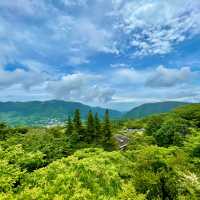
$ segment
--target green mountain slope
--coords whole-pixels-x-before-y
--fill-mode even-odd
[[[87,116],[88,111],[90,110],[94,113],[98,112],[99,116],[102,118],[104,114],[105,110],[104,108],[96,107],[91,107],[80,103],[74,102],[70,102],[55,100],[50,100],[52,101],[48,101],[40,102],[42,101],[22,102],[0,102],[0,121],[5,121],[13,125],[33,125],[48,124],[52,124],[62,122],[66,120],[68,116],[69,115],[73,115],[74,110],[76,109],[80,109],[82,116],[84,120]],[[121,117],[122,114],[118,111],[112,110],[110,110],[110,117],[113,118],[117,118]]]
[[[158,102],[156,103],[150,103],[144,104],[135,108],[134,108],[125,114],[125,118],[140,118],[154,114],[156,114],[168,112],[176,108],[188,104],[184,102]]]

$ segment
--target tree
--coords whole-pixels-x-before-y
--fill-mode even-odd
[[[148,120],[145,132],[147,135],[152,135],[161,128],[162,125],[164,121],[163,116],[159,115],[155,115],[155,116],[150,117],[150,119]]]
[[[94,122],[95,132],[95,136],[96,142],[101,142],[102,140],[102,129],[100,119],[99,121],[98,113],[96,113],[95,116]]]
[[[200,128],[200,105],[199,103],[197,104],[191,104],[184,106],[181,107],[176,109],[176,110],[173,112],[179,116],[177,117],[180,117],[188,121],[192,126]]]
[[[171,145],[176,145],[180,146],[182,144],[184,136],[188,134],[189,134],[189,129],[187,123],[187,121],[180,118],[176,119],[171,118],[171,119],[166,120],[158,131],[153,134],[154,137],[156,141],[159,146],[163,146],[167,147]]]
[[[10,130],[5,123],[0,123],[0,140],[5,140],[8,135],[9,135],[10,131]]]
[[[72,121],[70,116],[69,115],[67,125],[66,134],[69,136],[73,134],[73,129],[74,129]]]
[[[88,112],[87,123],[87,130],[86,137],[86,141],[89,143],[93,141],[94,141],[95,137],[95,128],[94,119],[92,111],[90,111]]]
[[[78,109],[76,109],[74,114],[74,118],[73,121],[75,130],[79,131],[82,126],[81,118],[80,114],[80,110]]]
[[[80,110],[78,109],[76,109],[74,115],[73,123],[74,125],[74,130],[78,135],[78,139],[83,140],[84,138],[84,129],[82,125],[80,113]]]
[[[109,111],[107,110],[106,109],[105,113],[103,125],[103,141],[106,146],[109,145],[110,145],[112,135],[111,131],[111,127],[109,115]]]

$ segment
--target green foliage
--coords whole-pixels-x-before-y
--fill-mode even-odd
[[[68,118],[66,131],[66,135],[71,136],[73,133],[74,128],[73,125],[70,115]]]
[[[87,121],[86,136],[85,134],[86,140],[87,141],[89,142],[87,143],[92,143],[90,142],[94,141],[95,137],[95,123],[93,115],[91,111],[89,111]]]
[[[128,120],[125,122],[125,126],[129,129],[140,129],[144,128],[145,123],[144,122],[143,120]]]
[[[130,139],[129,142],[127,149],[132,150],[134,150],[147,147],[151,145],[155,145],[156,143],[155,138],[153,136],[149,136],[143,133],[139,132],[135,132],[133,135],[133,133],[127,134],[128,138]]]
[[[0,123],[0,140],[4,140],[9,136],[10,132],[10,130],[5,123]]]
[[[200,199],[200,132],[198,128],[198,118],[193,116],[187,117],[182,114],[186,111],[182,108],[181,114],[176,111],[169,114],[157,116],[149,117],[143,120],[136,120],[124,121],[122,125],[113,127],[109,117],[109,112],[107,111],[102,122],[96,113],[94,118],[92,112],[88,113],[88,121],[81,121],[80,112],[76,111],[73,121],[69,118],[68,122],[66,127],[39,128],[10,128],[4,124],[0,124],[0,128],[3,138],[0,142],[0,199],[5,200],[28,200],[32,199],[39,200],[52,200],[146,200],[196,200]],[[118,135],[122,134],[128,137],[128,145],[124,151],[111,151],[114,147],[112,142],[115,131]],[[141,121],[143,128],[146,123],[146,130],[141,129],[132,131],[126,131],[125,127],[130,123],[134,128],[139,127]],[[191,108],[186,107],[187,113]],[[199,113],[193,110],[192,113]]]
[[[77,137],[77,141],[83,141],[85,136],[85,131],[82,125],[80,111],[79,109],[76,109],[74,115],[73,123],[74,127],[74,129],[76,132]]]
[[[54,160],[67,156],[70,152],[71,150],[67,142],[66,136],[62,129],[58,128],[53,128],[48,129],[40,128],[31,128],[28,133],[24,135],[23,134],[15,135],[11,136],[13,137],[9,137],[3,145],[7,147],[14,145],[21,144],[25,150],[31,152],[35,152],[39,151],[45,154],[45,159],[48,163],[53,161]]]
[[[190,133],[188,126],[185,120],[184,120],[180,118],[173,119],[173,118],[165,121],[162,125],[160,129],[155,132],[154,132],[153,136],[154,136],[156,141],[159,146],[167,146],[165,147],[172,145],[182,145],[183,141],[183,136],[184,136]]]
[[[11,130],[12,134],[26,134],[28,132],[28,128],[26,127],[16,127],[11,129],[12,131]]]
[[[184,199],[197,199],[198,193],[200,190],[196,189],[196,184],[191,184],[193,185],[187,183],[187,175],[188,171],[185,168],[187,162],[186,155],[180,150],[176,148],[165,148],[161,147],[149,146],[149,147],[132,152],[133,156],[129,151],[129,156],[131,155],[131,160],[135,159],[135,163],[133,166],[133,182],[136,189],[139,193],[145,193],[147,199],[179,199],[180,197],[184,197]],[[197,185],[200,182],[197,180]]]
[[[1,154],[0,157],[1,159],[5,159],[10,162],[9,163],[9,164],[13,164],[18,166],[22,169],[30,171],[32,171],[39,168],[44,166],[46,162],[44,159],[44,155],[45,156],[42,152],[39,151],[35,152],[26,152],[22,147],[22,145],[14,145],[16,146],[11,146],[7,148],[3,148],[1,145],[0,154]]]
[[[184,119],[188,121],[192,125],[197,127],[200,128],[200,104],[192,104],[178,108],[174,111],[175,114]]]
[[[199,168],[200,164],[200,132],[195,130],[193,130],[191,135],[187,136],[185,141],[184,142],[184,147],[183,147],[185,152],[187,152],[189,156],[188,157],[189,162],[193,164],[192,165],[196,172],[197,171],[200,175],[200,166]]]
[[[0,194],[1,192],[5,193],[8,192],[15,191],[20,184],[21,179],[23,178],[26,172],[27,171],[31,172],[34,170],[44,166],[45,165],[44,154],[38,151],[39,152],[26,152],[22,147],[22,145],[17,145],[11,146],[7,148],[0,144]]]
[[[110,148],[109,147],[111,144],[111,139],[112,135],[111,130],[111,125],[109,117],[109,112],[110,111],[106,110],[103,123],[103,142],[106,148]]]
[[[152,135],[158,131],[161,127],[164,121],[164,119],[162,115],[156,115],[151,117],[150,117],[147,123],[146,127],[146,131],[145,131],[147,135]]]
[[[140,200],[144,199],[144,195],[137,194],[130,182],[126,184],[120,176],[120,170],[124,163],[130,162],[123,156],[118,152],[110,152],[112,153],[105,152],[100,149],[86,149],[76,152],[74,155],[67,158],[56,161],[49,165],[48,167],[37,170],[34,172],[25,176],[17,193],[12,195],[17,199],[53,199],[88,200],[88,199],[95,200],[102,200],[107,199],[120,200],[124,198],[131,199],[132,197],[136,197],[136,199]]]
[[[19,182],[20,178],[22,177],[23,173],[19,167],[14,165],[15,164],[9,164],[9,161],[7,160],[2,160],[1,158],[0,163],[0,193],[3,192],[5,193],[10,191],[14,188],[16,183]]]
[[[99,142],[101,143],[102,139],[102,134],[103,134],[102,130],[102,126],[100,120],[98,116],[98,113],[95,114],[94,123],[94,127],[95,135],[94,133],[95,137],[96,143]]]

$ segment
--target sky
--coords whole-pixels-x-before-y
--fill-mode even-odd
[[[0,0],[0,101],[22,101],[59,99],[61,100],[81,102],[89,105],[106,107],[124,111],[141,104],[151,102],[168,101],[200,102],[200,0],[194,0],[76,0]]]

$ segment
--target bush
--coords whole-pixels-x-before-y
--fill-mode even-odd
[[[150,118],[147,123],[146,127],[145,132],[147,135],[152,135],[160,129],[164,121],[164,119],[162,115],[157,115],[150,117]]]
[[[155,132],[154,133],[153,135],[155,139],[157,144],[160,146],[165,146],[167,147],[171,145],[175,145],[179,146],[183,144],[183,140],[184,136],[190,133],[188,126],[186,121],[180,118],[178,119],[172,119],[174,118],[166,120],[161,126],[160,129]]]
[[[127,199],[131,199],[132,197],[136,197],[136,199],[140,200],[144,199],[144,195],[139,195],[135,192],[134,187],[127,184],[123,184],[123,180],[120,176],[120,172],[123,165],[128,163],[128,160],[118,152],[105,152],[100,149],[86,149],[77,152],[72,156],[54,162],[47,167],[36,171],[29,175],[27,175],[22,184],[21,188],[16,196],[16,199],[46,199],[48,196],[48,199],[59,199],[82,200],[100,200],[107,199],[120,200],[124,198],[122,197],[127,197]],[[129,190],[124,190],[127,188]]]
[[[192,104],[188,105],[178,108],[174,111],[175,114],[184,119],[188,121],[192,126],[196,126],[196,127],[200,128],[200,104]]]

